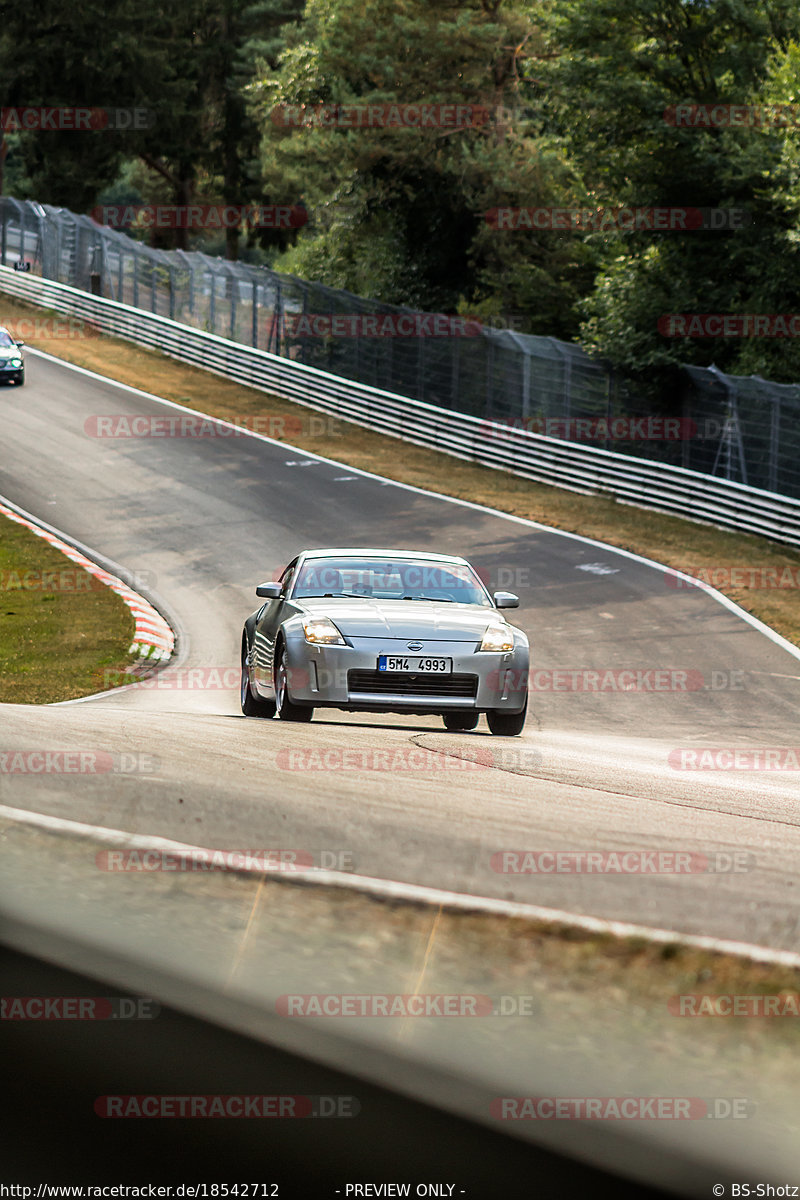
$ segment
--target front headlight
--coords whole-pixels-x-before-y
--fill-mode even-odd
[[[482,651],[505,652],[512,651],[514,646],[513,639],[513,634],[508,625],[496,623],[487,627],[479,648]]]
[[[9,360],[9,366],[13,368],[20,368],[22,365],[22,359],[17,358]]]
[[[303,621],[303,627],[306,641],[313,644],[338,645],[346,645],[345,640],[333,622],[328,617],[306,617]]]

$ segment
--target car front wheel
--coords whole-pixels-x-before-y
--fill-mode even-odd
[[[250,684],[248,664],[248,650],[245,643],[242,649],[242,665],[240,698],[243,714],[248,717],[270,718],[275,716],[276,707],[274,703],[255,698],[252,694]]]
[[[527,698],[525,705],[519,713],[508,713],[503,711],[491,710],[487,713],[487,720],[491,734],[503,736],[515,736],[521,733],[525,723],[527,712]]]
[[[479,714],[468,712],[462,713],[454,712],[452,713],[443,714],[443,721],[446,729],[450,731],[470,731],[476,728],[479,718]]]
[[[297,722],[307,722],[311,720],[313,713],[313,708],[294,704],[289,698],[287,681],[289,672],[286,648],[283,645],[275,673],[275,690],[277,713],[282,720]]]

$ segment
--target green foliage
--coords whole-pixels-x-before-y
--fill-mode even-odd
[[[83,211],[124,187],[135,163],[145,166],[136,189],[142,202],[186,204],[195,200],[230,204],[265,203],[257,161],[258,130],[247,110],[246,91],[260,64],[277,61],[283,25],[297,16],[303,0],[189,0],[172,8],[147,0],[85,0],[73,5],[43,0],[32,21],[30,11],[19,3],[5,5],[0,34],[0,76],[4,81],[2,106],[52,105],[147,109],[152,116],[148,127],[137,131],[23,132],[12,140],[12,180],[18,194]],[[236,257],[238,230],[231,230],[226,249],[230,257]],[[179,245],[187,242],[184,231],[177,231]]]
[[[800,10],[794,0],[408,0],[191,0],[166,11],[152,0],[82,0],[74,6],[42,0],[34,23],[18,0],[6,5],[0,31],[0,63],[5,105],[51,103],[148,107],[156,114],[153,127],[136,134],[14,134],[7,137],[6,190],[79,209],[116,201],[306,204],[310,223],[297,232],[259,231],[192,244],[259,262],[369,298],[430,310],[472,312],[515,329],[582,341],[651,395],[672,387],[676,365],[687,361],[780,379],[800,379],[800,352],[791,339],[680,339],[664,337],[658,319],[669,313],[800,313],[800,109],[787,124],[693,127],[669,117],[677,105],[800,105]],[[486,214],[497,208],[611,209],[622,206],[738,209],[750,215],[746,224],[731,230],[615,232],[494,228]],[[355,127],[309,119],[315,107],[419,104],[484,105],[488,119],[464,128]],[[294,127],[283,106],[306,106],[307,125]]]
[[[800,356],[783,342],[665,338],[658,330],[658,317],[670,313],[771,313],[800,310],[800,272],[792,231],[795,219],[787,200],[786,181],[792,167],[774,130],[751,125],[740,128],[681,126],[669,112],[680,105],[759,105],[774,55],[784,54],[797,32],[800,15],[795,5],[734,0],[602,0],[598,4],[579,0],[560,5],[550,28],[560,53],[543,68],[552,96],[551,119],[581,171],[589,192],[604,206],[626,205],[737,208],[749,213],[749,223],[734,231],[640,232],[606,238],[593,288],[584,295],[582,339],[642,384],[676,362],[715,363],[730,372],[759,371],[776,378],[799,377]]]
[[[574,333],[575,283],[583,258],[580,246],[518,232],[506,234],[490,229],[484,214],[500,205],[557,204],[572,187],[571,170],[555,139],[541,136],[539,116],[527,111],[523,68],[543,41],[521,4],[454,3],[435,6],[416,0],[309,0],[303,21],[295,30],[277,71],[265,74],[253,92],[264,126],[262,160],[265,179],[303,194],[315,220],[298,238],[298,247],[275,265],[289,269],[305,264],[326,284],[353,287],[383,301],[453,311],[459,302],[497,312],[531,313],[549,332]],[[313,106],[419,105],[484,105],[488,119],[472,128],[349,127],[311,121]],[[281,121],[283,106],[309,105],[309,124],[289,129]]]

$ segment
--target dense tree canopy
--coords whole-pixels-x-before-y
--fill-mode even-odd
[[[43,0],[32,22],[28,8],[16,0],[1,7],[0,58],[4,105],[65,104],[147,107],[153,122],[137,132],[7,132],[6,191],[86,211],[101,200],[306,204],[310,221],[299,233],[233,229],[212,248],[233,258],[242,253],[283,270],[372,298],[424,309],[473,313],[535,333],[582,340],[643,389],[667,377],[675,363],[690,361],[787,380],[800,379],[800,348],[793,338],[667,337],[664,314],[800,313],[800,8],[784,0],[409,0],[194,0],[166,10],[152,0],[79,0],[74,6]],[[730,227],[713,228],[708,213],[691,227],[622,229],[596,215],[620,210],[735,210]],[[162,244],[195,245],[184,231],[174,231]],[[419,107],[436,119],[412,120]]]

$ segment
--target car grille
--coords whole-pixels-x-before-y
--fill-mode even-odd
[[[474,699],[477,692],[477,676],[469,674],[451,674],[446,676],[423,674],[414,675],[403,673],[366,670],[349,670],[348,675],[348,692],[367,693],[377,695],[403,695],[425,697],[455,697],[469,699]]]

